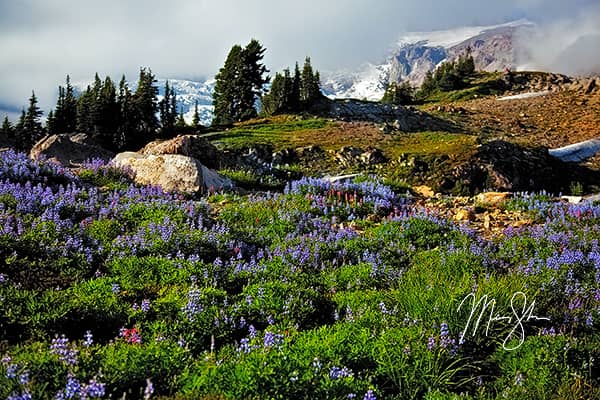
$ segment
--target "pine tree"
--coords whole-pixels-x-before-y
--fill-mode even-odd
[[[242,73],[240,77],[240,87],[242,90],[240,98],[240,110],[238,120],[246,120],[257,116],[255,104],[257,99],[263,94],[263,86],[270,81],[270,77],[264,75],[269,71],[262,62],[266,50],[257,40],[252,39],[244,49],[242,53]]]
[[[306,57],[301,76],[300,99],[303,104],[304,108],[308,108],[321,96],[320,87],[320,76],[319,72],[313,72],[313,70],[310,57]]]
[[[213,125],[229,125],[235,121],[236,111],[239,107],[239,101],[236,91],[237,79],[240,74],[242,59],[242,47],[238,45],[234,45],[227,56],[224,66],[219,71],[215,78],[216,82],[213,97],[214,112]]]
[[[22,124],[22,136],[20,139],[23,143],[25,149],[30,149],[36,142],[42,138],[44,131],[41,121],[42,112],[37,105],[38,101],[33,90],[32,95],[29,100],[29,105]]]
[[[136,145],[143,145],[154,138],[159,124],[156,115],[158,111],[158,102],[157,97],[158,93],[158,89],[154,84],[156,80],[150,69],[141,68],[140,71],[137,90],[133,96],[134,103],[137,110],[137,118],[136,136],[134,141]]]
[[[192,127],[196,129],[200,127],[200,120],[198,108],[198,102],[196,99],[195,103],[193,116],[192,121]]]
[[[91,111],[94,100],[92,90],[89,84],[86,89],[79,98],[77,102],[77,123],[76,127],[77,131],[87,133],[92,133],[94,128],[93,125],[92,113]]]
[[[292,89],[290,97],[291,97],[290,104],[290,109],[294,111],[299,111],[301,107],[301,87],[302,83],[301,78],[301,74],[298,62],[296,62],[295,65],[294,74],[292,84]]]
[[[0,133],[4,135],[5,137],[6,138],[10,140],[14,138],[15,133],[15,129],[10,122],[7,115],[6,117],[5,115],[2,126],[0,130]]]
[[[177,129],[183,129],[187,127],[187,125],[184,118],[183,111],[184,110],[180,110],[180,112],[179,112],[176,120],[175,125]]]
[[[77,100],[74,94],[72,86],[70,82],[70,78],[67,74],[66,81],[66,89],[60,85],[58,89],[59,93],[54,113],[54,122],[50,124],[48,130],[50,134],[63,133],[67,132],[69,133],[75,131],[77,126]]]
[[[133,97],[126,80],[125,75],[123,75],[119,84],[119,93],[117,98],[118,118],[116,136],[113,141],[115,148],[121,150],[131,145],[135,135],[135,131],[137,115],[133,100]]]
[[[284,112],[289,105],[286,98],[286,84],[284,75],[277,73],[273,79],[269,93],[262,96],[261,105],[262,103],[262,112],[267,115],[275,115]]]
[[[475,71],[475,65],[473,57],[471,53],[471,48],[467,47],[465,54],[460,55],[456,64],[456,69],[458,73],[463,79],[472,75]]]
[[[244,49],[239,45],[234,45],[228,55],[224,65],[216,76],[216,83],[213,95],[214,114],[213,125],[225,125],[251,118],[256,116],[255,102],[257,98],[263,92],[263,85],[269,81],[269,77],[265,75],[269,70],[261,63],[265,50],[254,38]]]
[[[73,87],[70,82],[70,77],[71,76],[67,75],[66,80],[66,86],[63,105],[63,114],[62,119],[64,122],[64,132],[73,132],[76,130],[77,116],[77,99],[74,93]]]
[[[159,103],[160,117],[162,128],[161,132],[163,136],[168,136],[173,132],[177,115],[175,95],[174,89],[169,86],[168,79],[165,84],[165,90],[163,99]]]
[[[119,105],[117,102],[115,85],[110,77],[106,77],[101,87],[96,101],[97,117],[96,125],[95,129],[98,135],[100,142],[106,147],[111,149],[115,147],[115,137],[119,124]]]
[[[92,133],[97,136],[101,136],[102,124],[102,110],[101,97],[103,86],[102,80],[96,72],[94,80],[94,85],[92,86],[91,95],[89,98],[89,105],[90,131],[87,133]]]
[[[401,105],[411,104],[414,100],[414,90],[409,82],[405,81],[400,84],[393,82],[388,86],[381,101],[381,102],[386,104]]]
[[[53,112],[51,111],[48,115],[46,126],[49,134],[57,134],[63,132],[64,125],[64,114],[63,114],[65,98],[65,91],[63,87],[59,86],[58,90],[59,92],[57,102],[55,109],[57,111]]]
[[[58,133],[57,124],[56,118],[53,110],[50,110],[47,117],[46,122],[46,131],[51,135]]]

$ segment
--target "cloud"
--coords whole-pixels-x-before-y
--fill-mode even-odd
[[[241,1],[237,0],[171,0],[167,2],[156,0],[104,0],[100,2],[81,0],[22,0],[0,2],[0,103],[21,108],[34,88],[45,111],[54,105],[58,85],[64,83],[65,74],[70,74],[73,81],[90,81],[95,72],[118,79],[123,73],[131,80],[135,80],[140,66],[149,66],[159,77],[200,78],[212,77],[222,64],[231,46],[236,43],[245,44],[252,38],[258,39],[267,49],[265,62],[274,72],[310,55],[317,69],[353,68],[364,62],[382,60],[392,43],[404,32],[451,28],[458,26],[496,24],[523,17],[543,22],[578,16],[580,11],[589,9],[598,0],[512,0],[498,1],[464,0],[449,2],[434,0],[380,0],[376,2],[364,0],[306,0],[299,2],[280,0]]]
[[[518,42],[518,46],[521,51],[521,64],[528,69],[538,69],[559,72],[573,75],[595,73],[600,73],[600,54],[597,50],[600,46],[600,4],[587,7],[574,15],[563,15],[556,19],[540,23],[535,30],[523,35]]]

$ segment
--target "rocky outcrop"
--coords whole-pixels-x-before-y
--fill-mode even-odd
[[[194,158],[178,154],[146,155],[134,152],[124,152],[116,155],[112,162],[116,166],[132,173],[132,177],[137,184],[159,186],[164,190],[169,192],[174,191],[190,194],[202,193],[208,190],[220,190],[233,188],[232,182],[215,171],[208,168]]]
[[[384,124],[384,128],[388,133],[395,130],[398,131],[410,132],[434,130],[454,131],[456,128],[451,122],[441,119],[411,107],[398,106],[378,103],[353,100],[338,100],[331,102],[328,110],[325,114],[329,117],[337,120],[348,121],[363,121]]]
[[[385,156],[381,150],[374,148],[369,148],[365,150],[352,146],[344,146],[338,151],[334,152],[334,158],[343,168],[370,167],[379,164],[384,164],[387,160]]]
[[[80,133],[78,134],[66,134],[50,135],[43,138],[34,145],[30,152],[30,157],[36,160],[43,158],[60,163],[66,166],[71,166],[95,158],[102,159],[106,161],[110,160],[115,154],[97,145],[87,134]]]
[[[151,142],[141,149],[140,153],[146,155],[152,155],[177,154],[195,158],[208,168],[219,169],[223,167],[223,158],[221,152],[211,143],[207,139],[197,135],[185,135],[179,136],[172,139],[155,141]]]
[[[442,179],[441,190],[448,192],[460,188],[463,192],[474,193],[486,190],[507,191],[535,191],[546,190],[552,193],[567,192],[575,181],[585,185],[597,185],[600,181],[600,174],[596,171],[592,171],[582,166],[565,163],[549,155],[547,148],[537,147],[526,147],[500,140],[496,140],[481,145],[473,156],[467,161],[456,167]]]

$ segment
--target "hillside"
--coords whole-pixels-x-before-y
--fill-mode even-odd
[[[350,101],[328,102],[330,109],[341,110],[341,114],[321,112],[321,116],[280,116],[241,123],[229,130],[209,134],[209,139],[221,149],[255,154],[253,159],[236,158],[230,168],[265,173],[267,166],[291,170],[303,175],[334,175],[368,171],[399,185],[427,185],[442,192],[473,193],[486,189],[505,190],[548,190],[555,193],[570,193],[573,187],[583,186],[585,192],[600,191],[600,165],[595,157],[582,165],[565,164],[549,156],[546,150],[598,137],[600,122],[600,93],[598,89],[585,93],[589,80],[572,80],[561,75],[538,73],[517,73],[513,78],[516,83],[510,88],[499,89],[504,79],[501,74],[483,74],[473,79],[469,87],[455,91],[435,93],[420,106],[390,108],[377,103]],[[542,96],[510,100],[502,97],[531,92],[546,93]],[[321,156],[305,155],[304,148],[309,146],[323,152]],[[379,157],[371,157],[372,151],[382,151]]]

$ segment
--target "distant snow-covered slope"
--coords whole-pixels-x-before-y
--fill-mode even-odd
[[[215,81],[214,79],[206,81],[196,81],[177,79],[168,79],[170,85],[174,90],[176,95],[178,110],[182,111],[185,119],[187,123],[191,123],[193,117],[196,100],[198,103],[198,110],[201,124],[207,126],[211,124],[213,116],[212,96],[214,91]],[[160,101],[164,96],[165,79],[157,79],[157,84],[159,88],[159,93],[158,97]]]
[[[454,59],[470,50],[478,69],[492,71],[518,67],[518,55],[515,48],[515,43],[518,35],[524,34],[533,28],[533,24],[526,20],[519,20],[504,24],[489,26],[465,27],[449,30],[426,32],[415,32],[402,35],[385,61],[378,65],[369,64],[353,72],[323,72],[323,91],[330,98],[355,98],[371,100],[380,100],[388,83],[393,82],[408,81],[416,86],[421,84],[427,72],[433,70],[443,61]]]

